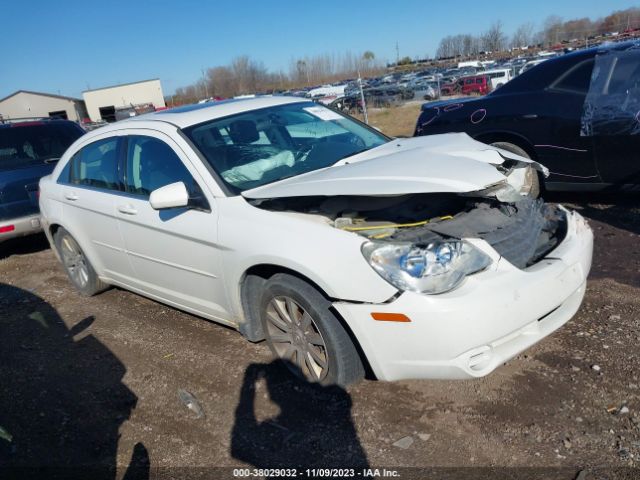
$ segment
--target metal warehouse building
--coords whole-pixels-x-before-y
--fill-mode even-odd
[[[38,117],[56,117],[68,119],[74,121],[80,121],[86,117],[86,112],[84,102],[80,99],[58,95],[22,90],[20,90],[4,98],[0,99],[0,118],[4,119]]]
[[[110,122],[115,121],[115,111],[119,109],[145,104],[152,104],[156,108],[161,108],[166,107],[162,90],[161,84],[159,79],[147,80],[112,86],[89,90],[82,93],[90,120],[95,121],[104,120]]]

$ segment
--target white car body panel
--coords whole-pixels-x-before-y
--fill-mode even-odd
[[[386,380],[417,378],[463,379],[483,376],[548,335],[572,318],[579,307],[585,292],[586,279],[590,269],[593,244],[593,234],[582,217],[575,212],[569,215],[569,231],[563,243],[556,248],[550,258],[521,271],[502,258],[490,269],[468,277],[460,287],[450,292],[432,296],[406,292],[392,302],[374,307],[338,301],[333,305],[349,323],[378,378]],[[371,320],[371,311],[404,314],[411,318],[411,323],[376,322]]]
[[[404,378],[467,378],[483,375],[548,334],[570,319],[580,304],[591,262],[592,234],[578,213],[568,214],[568,234],[549,257],[524,270],[514,267],[481,239],[467,240],[493,259],[492,267],[469,277],[455,290],[435,296],[399,291],[374,271],[360,252],[366,237],[334,227],[331,220],[320,215],[272,211],[252,205],[248,199],[317,195],[397,195],[407,193],[442,192],[452,193],[482,190],[507,178],[494,168],[508,158],[545,168],[525,158],[473,141],[465,133],[396,140],[320,170],[229,196],[214,174],[178,129],[235,113],[302,101],[290,98],[258,97],[247,100],[213,103],[189,112],[164,112],[135,117],[86,134],[66,151],[52,174],[40,180],[43,229],[52,243],[51,225],[63,226],[75,238],[101,279],[190,312],[238,328],[247,320],[241,301],[241,288],[246,272],[254,266],[273,265],[306,277],[326,294],[353,333],[379,379],[394,380]],[[211,211],[187,209],[153,210],[148,200],[119,192],[109,192],[55,181],[73,154],[89,143],[113,135],[148,135],[162,140],[172,148],[202,189]],[[372,312],[404,313],[412,319],[410,323],[376,322],[371,317]]]
[[[293,177],[243,192],[243,197],[254,199],[299,196],[340,195],[395,195],[415,193],[439,193],[443,192],[460,193],[478,191],[506,179],[492,166],[502,164],[505,157],[531,164],[545,172],[545,168],[531,160],[476,141],[463,132],[395,140],[379,147],[348,158],[329,167]]]

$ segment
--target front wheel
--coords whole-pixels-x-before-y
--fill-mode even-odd
[[[265,283],[260,308],[261,320],[267,342],[274,355],[283,360],[288,368],[295,374],[313,383],[347,385],[361,380],[364,375],[364,369],[357,351],[349,335],[339,320],[330,310],[331,304],[312,286],[297,277],[286,274],[276,274]]]
[[[101,281],[97,275],[91,264],[74,238],[63,228],[59,228],[54,235],[54,242],[63,264],[63,266],[71,282],[80,293],[85,296],[92,296],[108,288],[108,285]]]

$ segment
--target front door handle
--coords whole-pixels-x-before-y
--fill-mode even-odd
[[[120,212],[127,215],[136,215],[137,211],[133,206],[129,205],[121,205],[117,207],[119,212]]]
[[[526,119],[537,119],[538,117],[538,115],[536,114],[525,114],[521,116],[523,117],[521,118]]]
[[[72,192],[66,192],[64,195],[65,199],[72,201],[74,201],[78,200],[79,197],[74,193]]]

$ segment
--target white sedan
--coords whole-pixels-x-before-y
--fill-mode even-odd
[[[359,380],[368,369],[377,379],[432,378],[467,378],[483,376],[560,327],[576,313],[584,296],[593,247],[592,232],[579,214],[526,196],[531,176],[548,173],[541,165],[458,134],[393,140],[353,119],[305,99],[258,97],[188,106],[132,118],[89,132],[69,147],[52,174],[40,182],[40,201],[44,230],[75,287],[84,295],[94,295],[112,284],[235,328],[250,341],[266,340],[273,353],[298,374],[316,382],[346,384]]]

